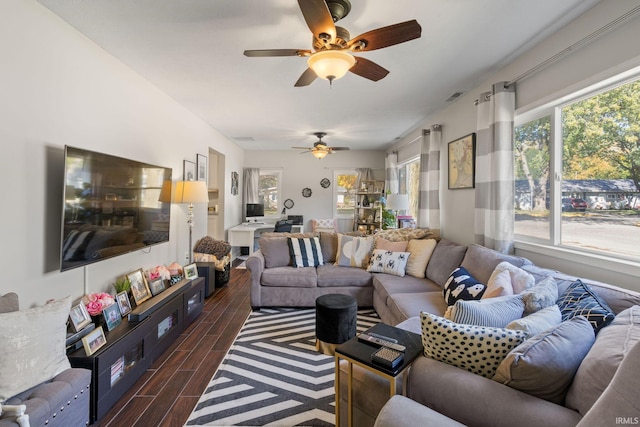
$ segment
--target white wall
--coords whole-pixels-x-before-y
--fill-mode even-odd
[[[170,242],[154,246],[148,253],[140,251],[62,273],[58,272],[63,179],[63,150],[65,144],[107,153],[173,168],[174,181],[182,177],[182,160],[195,161],[197,153],[207,155],[210,147],[226,155],[226,169],[241,171],[244,160],[241,149],[83,36],[34,0],[4,0],[0,5],[0,140],[4,153],[0,160],[0,170],[4,181],[2,214],[0,225],[2,240],[0,258],[5,266],[0,284],[0,294],[12,291],[18,292],[22,309],[67,295],[77,298],[87,291],[112,291],[111,284],[116,277],[138,268],[147,268],[176,261],[185,265],[184,254],[188,247],[188,233],[186,225],[186,208],[173,205]],[[240,200],[229,197],[225,206],[225,229],[240,220]],[[196,206],[194,241],[206,233],[206,206]],[[225,182],[224,191],[230,192],[230,184]]]
[[[283,185],[281,197],[282,201],[291,198],[295,204],[293,208],[287,211],[287,215],[304,215],[305,231],[311,231],[310,219],[334,218],[333,208],[334,204],[333,197],[335,185],[333,177],[334,169],[371,168],[375,178],[384,180],[384,163],[385,155],[384,151],[340,151],[319,160],[309,153],[301,154],[295,151],[253,151],[247,150],[245,154],[245,167],[264,168],[281,168]],[[312,196],[308,198],[302,197],[302,190],[305,186],[312,190]],[[325,189],[320,186],[320,181],[324,178],[329,178],[331,186]]]
[[[473,242],[474,203],[474,190],[447,190],[447,143],[476,130],[476,110],[474,102],[482,92],[490,91],[492,83],[511,80],[575,43],[639,4],[636,0],[603,0],[588,12],[494,74],[482,84],[475,88],[466,90],[465,94],[447,108],[432,115],[414,130],[410,132],[388,151],[397,150],[415,140],[414,144],[418,143],[421,129],[429,129],[432,124],[442,124],[441,186],[442,236],[467,245]],[[607,33],[591,43],[516,85],[516,100],[518,110],[524,111],[557,97],[587,86],[603,78],[640,65],[640,17],[636,17]],[[521,253],[540,265],[561,269],[565,272],[608,282],[615,270],[615,284],[638,289],[637,278],[640,273],[638,266],[624,266],[624,273],[620,273],[619,268],[608,263],[608,268],[593,265],[593,259],[573,255],[570,262],[566,261],[566,255],[555,252],[537,252],[531,248]]]

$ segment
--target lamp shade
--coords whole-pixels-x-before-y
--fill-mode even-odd
[[[159,197],[159,202],[166,203],[170,203],[172,200],[172,195],[174,183],[170,180],[164,180],[161,189]]]
[[[208,190],[205,181],[178,181],[176,184],[173,200],[174,203],[206,203],[209,201],[208,194]]]
[[[409,200],[407,194],[388,194],[387,199],[386,208],[392,210],[398,211],[405,210],[409,209]]]
[[[324,50],[315,53],[308,58],[308,65],[316,74],[320,78],[331,81],[343,77],[356,62],[355,58],[349,53],[339,50]]]

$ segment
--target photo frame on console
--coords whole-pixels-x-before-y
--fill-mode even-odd
[[[116,301],[117,303],[122,317],[126,316],[127,314],[131,312],[131,305],[127,291],[119,292],[116,296]]]
[[[121,324],[122,318],[119,308],[118,304],[114,303],[104,308],[102,313],[109,332]]]
[[[93,322],[87,310],[85,305],[83,303],[79,303],[71,308],[69,316],[71,325],[74,332],[78,332],[91,323]]]
[[[198,277],[197,267],[195,263],[193,263],[183,267],[184,275],[185,279],[194,279]]]
[[[144,274],[141,268],[126,275],[129,280],[131,284],[131,291],[134,298],[136,305],[140,305],[143,302],[151,298],[152,296],[151,292],[148,285]]]
[[[150,281],[149,285],[152,295],[155,296],[166,290],[166,286],[164,280],[161,278],[157,278],[157,279]]]
[[[102,326],[98,326],[98,327],[88,334],[82,338],[82,342],[86,355],[89,356],[93,354],[106,344],[106,338]]]

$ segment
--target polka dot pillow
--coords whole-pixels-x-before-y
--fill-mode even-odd
[[[526,340],[528,333],[521,331],[461,324],[457,324],[442,317],[421,311],[422,339],[425,356],[488,378],[493,378],[498,366],[510,351]]]

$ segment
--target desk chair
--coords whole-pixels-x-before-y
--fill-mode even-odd
[[[293,221],[291,220],[280,220],[275,223],[275,227],[274,232],[291,232],[292,230]]]

